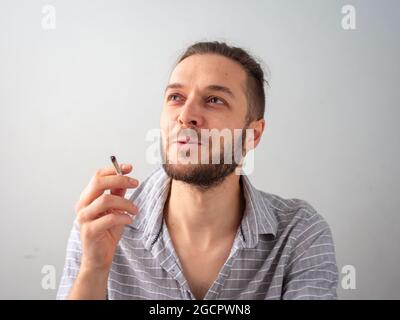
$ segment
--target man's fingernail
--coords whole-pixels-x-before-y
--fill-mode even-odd
[[[138,183],[136,179],[130,178],[129,179],[129,184],[132,186],[136,186]]]

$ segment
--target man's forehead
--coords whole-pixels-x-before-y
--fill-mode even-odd
[[[169,84],[178,83],[184,84],[185,86],[189,86],[193,84],[205,87],[216,84],[229,88],[233,91],[242,90],[246,79],[246,75],[242,67],[235,62],[227,58],[221,56],[208,54],[206,55],[196,55],[186,58],[177,65],[173,71],[169,80]]]

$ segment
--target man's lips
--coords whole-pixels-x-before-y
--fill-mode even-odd
[[[196,141],[188,141],[182,140],[178,140],[174,142],[177,143],[179,145],[188,145],[192,144],[193,145],[201,145],[201,143]]]
[[[201,142],[196,139],[193,139],[189,137],[185,137],[187,138],[180,138],[174,141],[176,143],[180,145],[192,144],[197,145],[201,145]]]

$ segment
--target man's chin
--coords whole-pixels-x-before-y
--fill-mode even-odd
[[[169,177],[175,180],[181,181],[194,186],[198,187],[202,189],[208,189],[216,186],[223,182],[225,178],[234,172],[237,166],[236,164],[195,164],[191,163],[185,164],[176,164],[166,163],[162,166]]]
[[[192,163],[184,164],[181,163],[177,164],[170,163],[166,165],[168,167],[169,171],[171,171],[177,174],[184,175],[193,175],[200,171],[205,170],[206,170],[206,168],[202,168],[202,166],[206,166],[206,164],[196,164]]]
[[[193,164],[195,163],[181,164],[169,163],[163,165],[164,169],[169,176],[177,180],[183,181],[187,180],[189,181],[193,180],[197,180],[198,176],[203,174],[207,172],[211,169],[209,164]]]

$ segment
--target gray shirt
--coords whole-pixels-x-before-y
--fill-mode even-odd
[[[244,214],[229,255],[218,275],[203,299],[337,299],[338,272],[336,263],[334,245],[330,229],[326,221],[307,202],[297,199],[287,199],[257,190],[250,182],[247,176],[242,175],[241,181],[246,202]],[[109,275],[107,295],[109,299],[195,299],[183,274],[181,264],[172,244],[163,215],[163,209],[170,187],[170,179],[162,168],[157,168],[133,193],[130,199],[139,208],[139,212],[131,225],[126,226],[121,239],[118,244]],[[68,242],[65,265],[57,296],[58,300],[66,298],[79,271],[81,256],[81,247],[78,224],[75,220]]]

